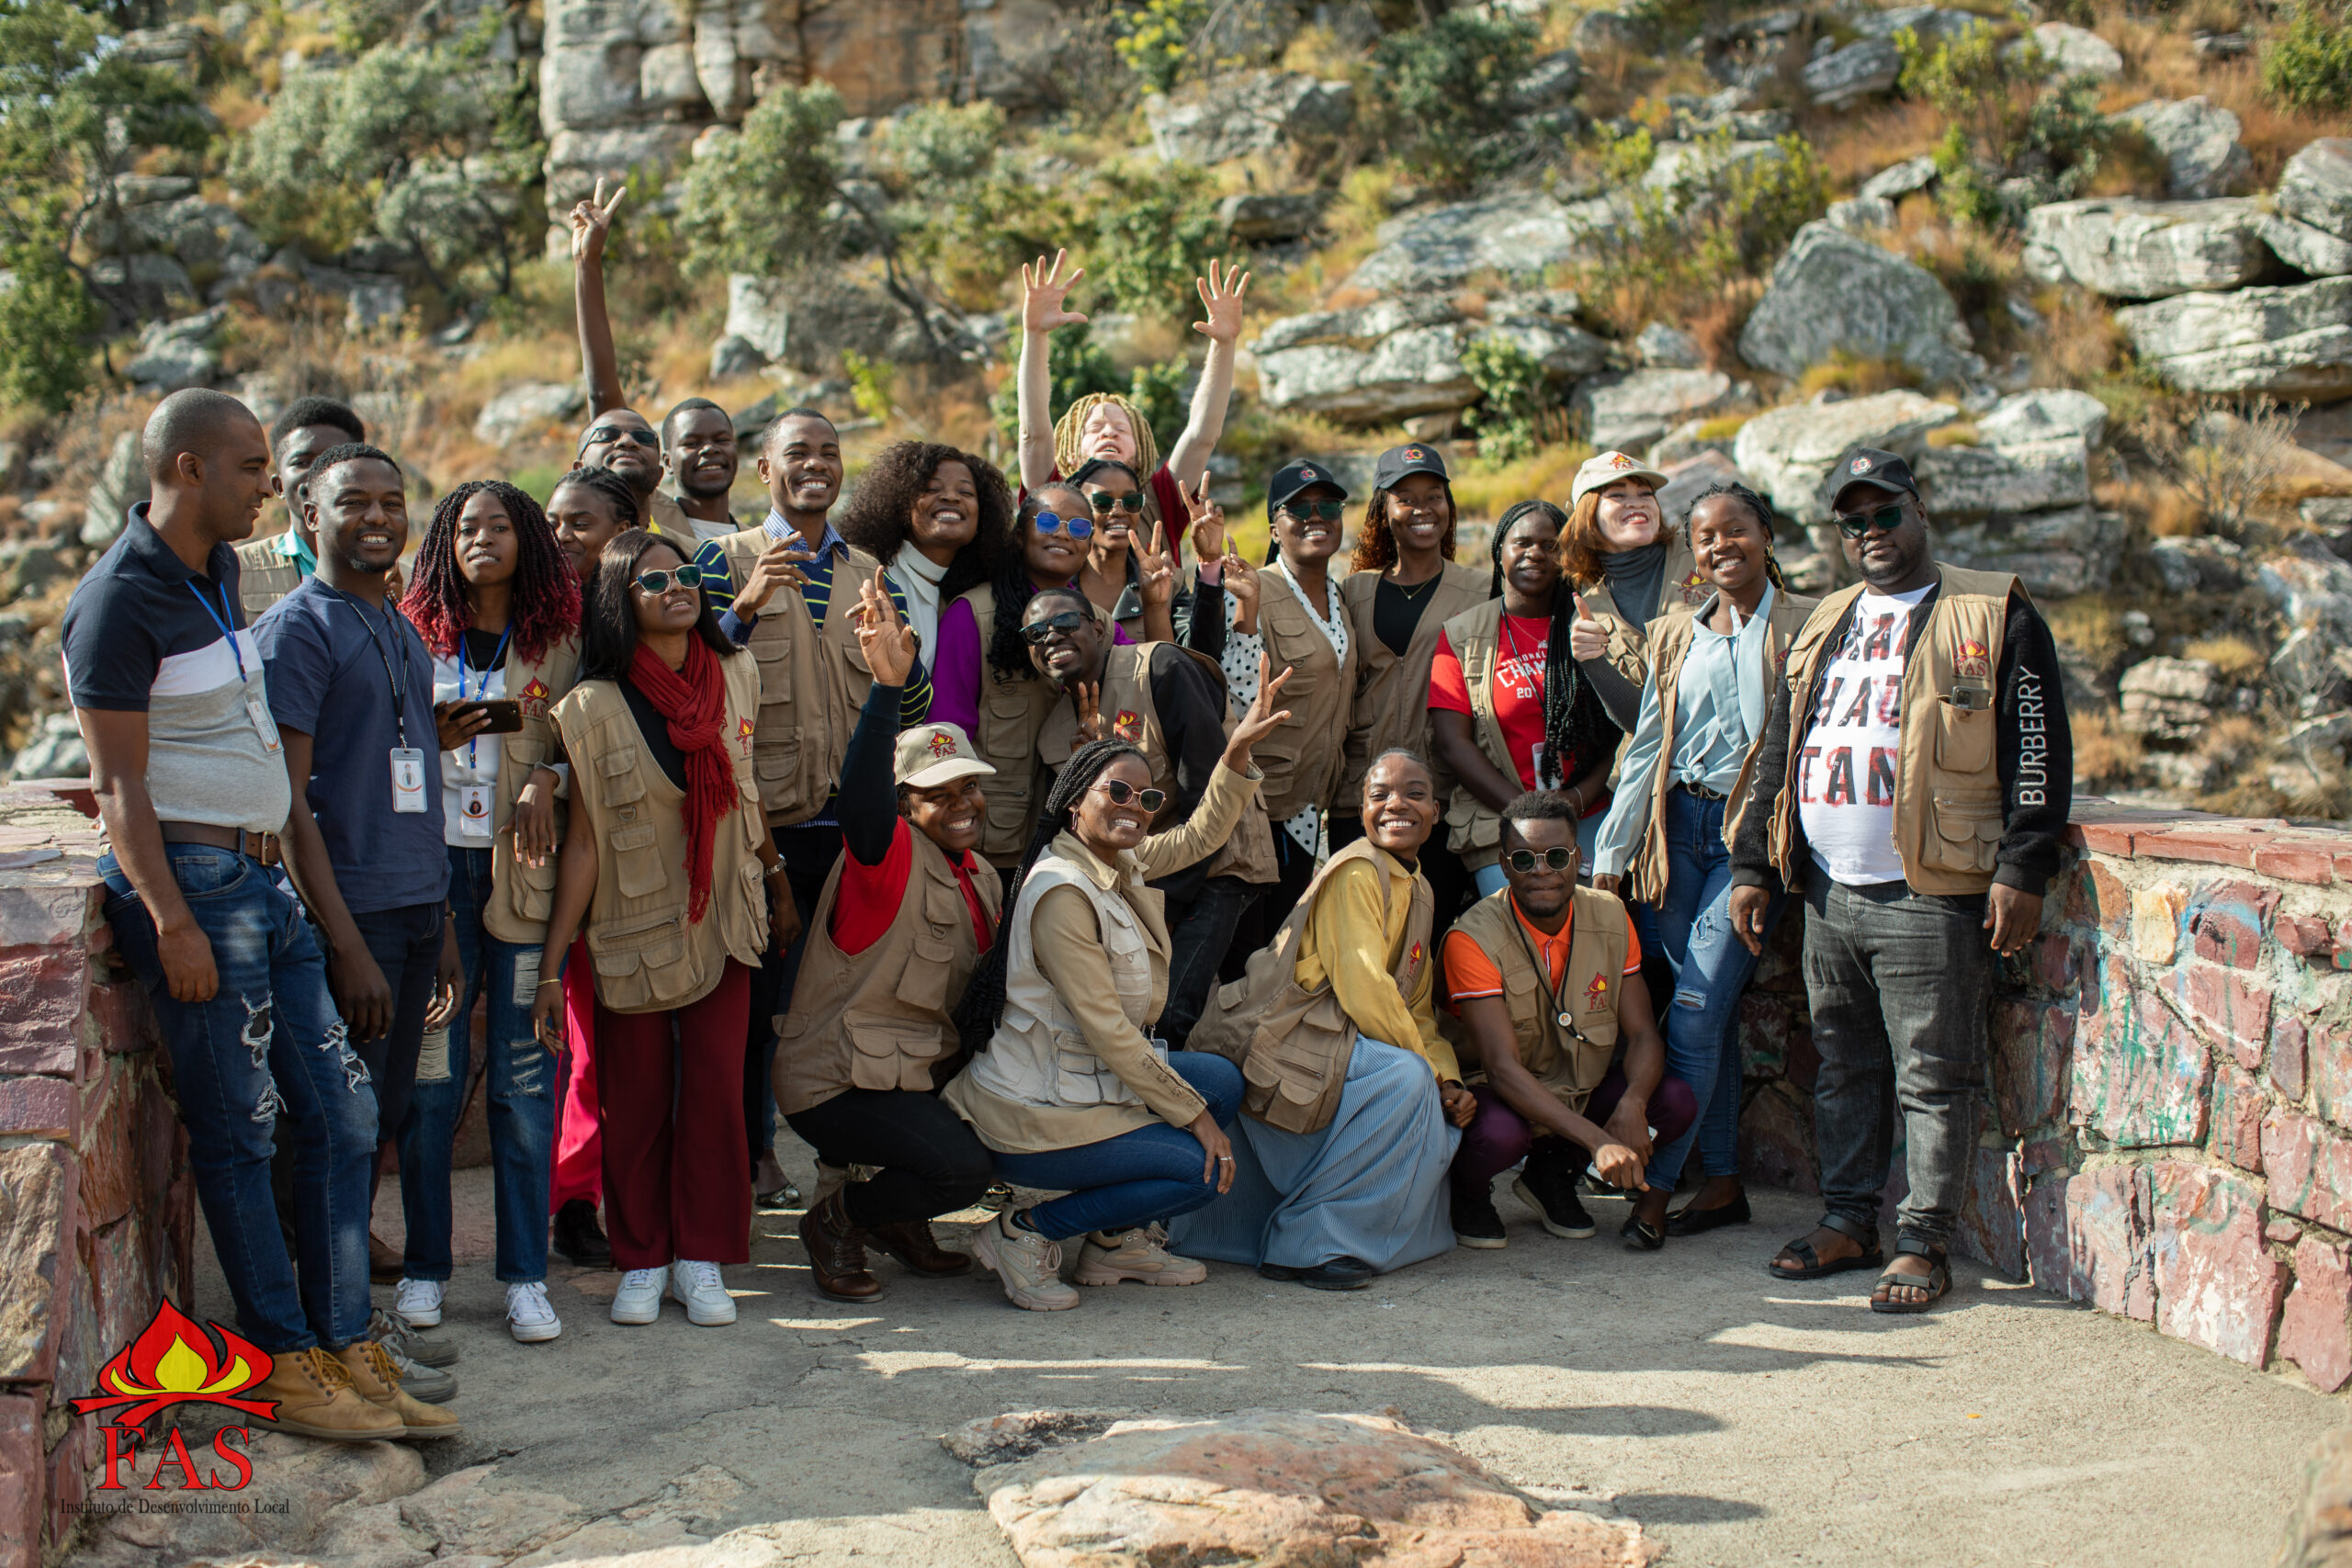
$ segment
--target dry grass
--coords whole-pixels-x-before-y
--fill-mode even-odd
[[[2143,752],[2140,738],[2124,729],[2115,710],[2105,706],[2086,711],[2069,713],[2074,768],[2076,781],[2092,785],[2128,784],[2139,768]]]
[[[1807,129],[1836,188],[1849,188],[1887,166],[1932,151],[1944,132],[1944,118],[1932,106],[1908,99],[1883,103],[1842,118],[1824,118],[1822,125]]]
[[[2176,99],[2200,94],[2239,117],[2242,141],[2252,160],[2251,189],[2269,189],[2288,158],[2313,140],[2352,132],[2352,117],[2312,114],[2286,107],[2266,98],[2260,91],[2258,51],[2234,61],[2211,62],[2194,53],[2192,34],[2201,27],[2194,9],[2164,21],[2117,19],[2100,29],[2126,58],[2126,75],[2110,88],[2101,106],[2112,112],[2151,96]],[[2199,0],[2199,6],[2215,5],[2218,0]]]
[[[1826,389],[1839,389],[1856,397],[1919,386],[1921,378],[1919,372],[1905,361],[1880,357],[1859,357],[1839,350],[1833,352],[1829,359],[1808,369],[1797,383],[1799,392],[1809,398]]]
[[[2252,682],[2267,668],[2267,655],[2244,637],[2225,634],[2193,641],[2183,648],[2182,658],[2211,661],[2223,678],[2241,685]]]
[[[2107,595],[2095,593],[2052,601],[2041,606],[2054,638],[2080,668],[2102,671],[2110,668],[2122,655],[2127,644],[2118,607]]]
[[[2030,348],[2035,383],[2043,385],[2086,387],[2109,376],[2122,359],[2125,339],[2103,299],[2074,285],[2063,285],[2040,290],[2031,302],[2043,319],[2043,325],[2032,334]]]
[[[1586,442],[1555,443],[1520,461],[1491,468],[1474,463],[1453,479],[1453,493],[1463,519],[1492,520],[1517,502],[1532,498],[1547,499],[1564,506],[1577,469],[1595,450]]]

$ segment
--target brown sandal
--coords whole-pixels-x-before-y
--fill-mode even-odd
[[[1893,1314],[1913,1314],[1925,1313],[1950,1292],[1951,1277],[1947,1254],[1944,1249],[1904,1239],[1897,1242],[1897,1257],[1907,1255],[1926,1258],[1931,1266],[1926,1276],[1891,1270],[1882,1273],[1875,1284],[1871,1307],[1873,1312]],[[1928,1292],[1924,1300],[1897,1302],[1890,1296],[1882,1298],[1879,1292],[1897,1288]]]

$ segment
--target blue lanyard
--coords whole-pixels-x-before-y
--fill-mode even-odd
[[[480,688],[474,694],[476,700],[486,699],[487,690],[493,674],[502,669],[513,629],[511,623],[502,634],[492,660],[482,671]],[[463,633],[458,638],[457,660],[458,670],[458,696],[461,703],[467,700],[466,681],[468,671],[465,655]],[[468,766],[470,771],[477,763],[477,739],[469,738],[468,743]]]
[[[192,578],[185,581],[191,592],[231,645],[242,684],[250,682],[242,657],[242,648],[237,639],[233,625],[234,614],[224,584],[219,585],[224,615],[215,612]]]

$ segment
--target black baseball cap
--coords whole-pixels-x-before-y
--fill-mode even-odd
[[[1406,476],[1417,473],[1429,474],[1450,483],[1450,479],[1442,456],[1434,446],[1422,444],[1413,444],[1388,448],[1378,456],[1373,488],[1381,491],[1390,490]]]
[[[1853,447],[1841,456],[1824,481],[1822,499],[1826,509],[1834,511],[1838,495],[1854,485],[1867,485],[1888,494],[1906,494],[1918,498],[1918,485],[1906,460],[1894,452],[1867,447]]]
[[[1306,489],[1319,485],[1330,487],[1343,502],[1347,497],[1347,491],[1326,465],[1311,459],[1295,459],[1278,468],[1267,484],[1267,508],[1270,520],[1282,504]]]

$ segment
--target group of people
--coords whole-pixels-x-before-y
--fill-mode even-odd
[[[1749,1220],[1737,1159],[1740,997],[1785,901],[1804,900],[1826,1216],[1768,1265],[1784,1280],[1882,1268],[1872,1306],[1918,1312],[1944,1293],[1983,1072],[1992,960],[2032,939],[2066,815],[2071,758],[2053,646],[2016,579],[1936,564],[1917,487],[1900,456],[1855,450],[1823,482],[1858,583],[1817,603],[1789,592],[1774,562],[1772,508],[1737,484],[1662,516],[1659,473],[1615,451],[1585,463],[1564,508],[1532,499],[1503,513],[1484,568],[1459,561],[1448,468],[1426,444],[1382,453],[1344,574],[1333,569],[1355,502],[1327,465],[1288,461],[1267,480],[1268,558],[1243,560],[1204,480],[1229,395],[1247,275],[1200,279],[1208,355],[1187,424],[1166,458],[1126,399],[1096,395],[1050,416],[1049,344],[1077,278],[1060,257],[1023,270],[1019,475],[948,445],[904,441],[875,455],[846,502],[840,432],[816,409],[790,409],[763,432],[756,464],[769,508],[747,527],[727,512],[741,458],[724,411],[690,398],[655,426],[621,402],[600,276],[612,205],[589,200],[572,220],[592,410],[575,466],[542,503],[500,479],[458,485],[412,538],[406,475],[343,404],[306,398],[265,431],[241,402],[200,389],[166,397],[143,433],[152,489],[70,605],[63,654],[107,838],[107,915],[164,1026],[201,1202],[246,1336],[272,1354],[281,1429],[342,1438],[455,1433],[439,1321],[451,1270],[450,1149],[481,1054],[507,1321],[518,1340],[557,1338],[548,1255],[618,1269],[614,1322],[733,1322],[723,1269],[748,1261],[753,1207],[793,1199],[773,1147],[778,1114],[819,1159],[798,1232],[817,1292],[858,1303],[886,1292],[880,1253],[915,1278],[991,1270],[1022,1308],[1073,1308],[1080,1286],[1195,1284],[1211,1258],[1339,1291],[1452,1248],[1508,1244],[1492,1188],[1501,1175],[1555,1236],[1595,1234],[1579,1193],[1623,1197],[1632,1248]],[[1898,1109],[1910,1175],[1890,1260],[1878,1224]],[[397,1169],[406,1240],[395,1253],[368,1235],[379,1172]],[[957,1252],[930,1228],[995,1188],[1012,1193]],[[250,538],[272,495],[287,498],[285,531]],[[370,1306],[370,1267],[397,1281],[391,1313]],[[1668,1207],[1694,1145],[1704,1180]]]

